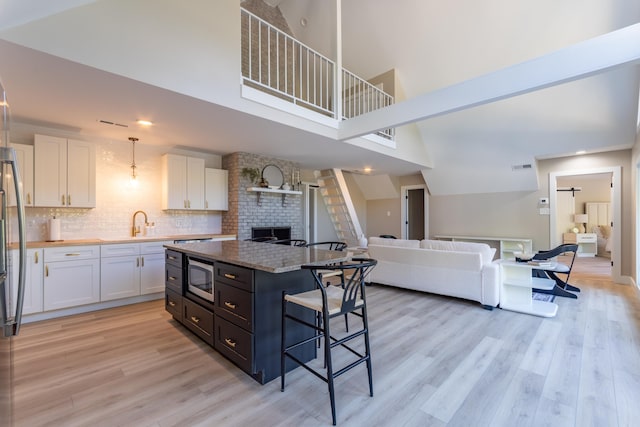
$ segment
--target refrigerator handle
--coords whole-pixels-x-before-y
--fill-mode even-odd
[[[18,222],[19,263],[18,274],[18,285],[17,300],[15,310],[15,314],[10,332],[11,335],[17,335],[21,324],[25,290],[26,258],[26,246],[25,217],[23,200],[19,185],[21,181],[16,160],[15,151],[11,148],[3,148],[10,151],[6,163],[11,165],[15,190],[17,218]],[[2,200],[2,217],[7,219],[7,212],[6,195],[3,191]],[[6,256],[7,252],[6,235],[4,239],[0,239],[1,251]]]

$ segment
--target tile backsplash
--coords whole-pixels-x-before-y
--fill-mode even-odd
[[[221,212],[187,211],[162,211],[161,206],[161,155],[171,152],[198,157],[205,157],[206,167],[220,168],[221,158],[216,155],[171,150],[167,147],[136,144],[137,187],[130,183],[132,150],[130,143],[115,141],[98,141],[96,145],[96,209],[42,208],[26,207],[25,212],[27,231],[27,241],[41,241],[47,238],[47,220],[55,216],[61,220],[61,239],[67,240],[97,238],[112,239],[129,237],[131,232],[133,212],[140,210],[146,212],[149,222],[155,222],[155,236],[185,234],[221,233]],[[12,241],[17,240],[17,232],[14,226],[11,231]],[[143,215],[138,215],[137,224],[143,226],[144,220]]]

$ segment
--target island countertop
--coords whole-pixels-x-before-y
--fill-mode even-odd
[[[311,264],[320,265],[348,260],[350,255],[346,252],[334,251],[259,242],[233,240],[229,241],[200,242],[176,244],[166,244],[165,247],[180,252],[205,259],[224,262],[253,269],[265,271],[271,273],[281,273],[298,270],[305,264]]]

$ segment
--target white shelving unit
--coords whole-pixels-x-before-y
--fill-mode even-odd
[[[531,253],[533,252],[532,239],[522,238],[497,237],[475,236],[464,236],[442,235],[438,235],[434,238],[440,240],[458,241],[475,242],[486,243],[493,247],[497,246],[497,256],[501,259],[515,259],[514,252],[522,252]]]
[[[552,302],[540,301],[532,299],[532,288],[548,290],[552,290],[556,283],[550,279],[532,277],[532,270],[539,267],[525,263],[521,263],[509,260],[501,261],[502,283],[500,297],[500,308],[507,310],[544,317],[554,317],[557,313],[558,305]]]
[[[281,194],[282,198],[282,204],[284,207],[286,195],[301,195],[302,191],[289,190],[275,189],[259,187],[251,187],[247,188],[247,192],[257,192],[257,204],[260,205],[261,203],[261,193],[270,193]]]

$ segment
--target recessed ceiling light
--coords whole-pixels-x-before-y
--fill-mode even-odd
[[[586,154],[586,150],[578,150],[580,151],[576,151],[576,155],[579,155]]]
[[[365,172],[363,173],[369,173],[373,170],[372,169],[371,167],[365,167],[363,171]]]
[[[150,126],[154,124],[150,121],[146,120],[139,119],[141,120],[137,120],[137,124],[141,125],[142,126]]]

